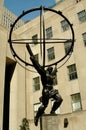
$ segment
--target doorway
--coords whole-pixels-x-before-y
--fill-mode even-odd
[[[4,82],[5,80],[4,85],[4,96],[3,111],[3,130],[9,130],[9,119],[10,105],[10,85],[13,74],[15,69],[16,63],[15,61],[7,57],[6,60],[5,74],[5,78]]]

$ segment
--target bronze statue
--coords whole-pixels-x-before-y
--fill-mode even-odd
[[[48,104],[50,98],[53,98],[55,101],[52,108],[50,113],[53,114],[55,114],[55,112],[57,109],[61,104],[63,100],[58,91],[59,90],[53,89],[53,80],[55,77],[57,72],[57,68],[56,64],[54,69],[53,71],[53,67],[49,66],[51,67],[49,67],[45,70],[43,66],[41,66],[35,58],[35,56],[34,56],[30,47],[28,43],[26,46],[28,51],[30,55],[30,58],[32,62],[34,67],[40,75],[41,77],[41,81],[43,86],[42,95],[40,98],[40,100],[42,103],[42,104],[39,108],[37,113],[34,119],[34,122],[37,127],[38,123],[38,119],[41,117],[45,110]]]
[[[56,64],[61,62],[66,58],[67,58],[65,62],[63,62],[59,68],[63,66],[69,59],[73,51],[74,44],[75,40],[75,37],[73,28],[73,24],[65,17],[61,11],[57,11],[52,8],[48,8],[41,6],[41,7],[30,9],[26,11],[23,11],[22,13],[11,25],[9,36],[9,37],[8,41],[10,46],[11,52],[14,58],[18,64],[22,66],[22,67],[26,69],[26,65],[29,66],[33,66],[37,71],[40,75],[41,76],[41,80],[43,87],[42,95],[40,99],[42,103],[42,106],[39,107],[37,114],[34,121],[36,126],[38,125],[38,121],[39,117],[43,114],[48,104],[50,98],[53,98],[55,101],[51,111],[51,113],[54,113],[57,108],[61,105],[63,99],[62,99],[57,90],[53,89],[53,78],[55,77],[54,73],[55,75],[57,72],[56,66],[54,70],[53,69],[52,67],[45,70],[45,67],[41,66],[36,60],[31,50],[29,45],[30,44],[32,44],[32,43],[31,39],[25,38],[27,39],[14,39],[13,35],[14,29],[14,28],[19,20],[24,16],[31,13],[31,12],[38,11],[40,12],[40,23],[43,23],[41,24],[40,25],[40,39],[38,40],[38,44],[43,44],[43,54],[45,51],[45,44],[47,43],[51,43],[52,45],[52,41],[50,41],[51,40],[53,40],[53,43],[68,43],[70,44],[70,48],[69,48],[67,53],[57,61],[56,61],[48,66],[50,66],[56,65]],[[61,16],[68,24],[71,32],[71,37],[67,39],[64,33],[64,38],[55,38],[51,39],[48,41],[48,39],[45,38],[45,30],[44,19],[43,12],[47,12],[46,11],[52,12],[57,15]],[[25,44],[30,55],[30,58],[33,64],[31,64],[28,62],[27,62],[25,58],[23,60],[16,52],[16,46],[15,48],[14,44],[18,44],[20,45]],[[3,123],[4,128],[8,130],[9,128],[7,127],[10,127],[6,125],[7,123],[4,118]],[[9,115],[10,114],[6,115],[7,120],[9,121]],[[9,108],[9,100],[8,102],[8,110]],[[45,58],[45,54],[44,55],[43,59],[46,59]],[[45,60],[44,60],[43,60],[44,64],[45,64]],[[28,45],[27,43],[29,40],[29,43]],[[3,112],[6,113],[6,110]],[[21,64],[22,62],[23,64],[23,65]],[[8,100],[6,99],[5,99],[6,101]],[[42,36],[43,33],[43,38]],[[27,70],[29,70],[28,68]],[[47,66],[49,65],[46,65]],[[5,106],[4,107],[5,109]]]

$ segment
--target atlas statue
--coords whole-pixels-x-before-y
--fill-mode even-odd
[[[40,6],[42,7],[32,9],[27,11],[23,11],[23,13],[16,19],[11,27],[9,36],[9,40],[8,40],[12,54],[16,61],[21,64],[21,63],[24,64],[23,67],[24,69],[24,66],[26,70],[26,66],[30,66],[35,68],[35,69],[39,74],[40,75],[43,88],[42,91],[42,95],[39,99],[41,103],[41,105],[38,109],[37,113],[34,119],[35,126],[38,126],[38,122],[40,117],[44,114],[47,107],[50,99],[52,98],[54,101],[54,103],[51,109],[50,114],[55,114],[55,111],[59,108],[62,103],[63,100],[58,90],[53,87],[54,86],[53,82],[56,77],[58,70],[57,65],[65,59],[66,59],[66,62],[62,63],[62,64],[59,68],[61,67],[67,62],[71,55],[73,51],[74,43],[74,31],[72,26],[73,26],[69,21],[62,13],[61,11],[57,11],[53,9],[47,8]],[[31,49],[30,44],[34,44],[32,43],[32,39],[12,39],[13,30],[15,26],[20,19],[27,14],[31,13],[36,11],[40,11],[40,38],[38,40],[38,44],[40,44],[40,52],[42,52],[43,65],[40,64],[37,60],[34,54]],[[64,38],[56,38],[50,39],[50,40],[45,38],[45,29],[44,20],[44,16],[43,12],[47,12],[48,11],[55,13],[56,15],[60,15],[68,24],[70,28],[70,30],[72,34],[70,39]],[[70,45],[70,46],[66,54],[57,61],[56,61],[53,63],[49,64],[45,64],[45,57],[46,59],[45,52],[45,48],[46,44],[52,44],[54,43],[69,43]],[[26,60],[21,58],[21,56],[19,56],[15,50],[14,44],[25,44],[27,50],[30,56],[31,63],[27,62]],[[54,41],[49,41],[52,40]],[[41,23],[42,21],[42,25]],[[42,30],[42,34],[41,32]],[[42,51],[43,49],[43,53]]]
[[[34,122],[37,127],[38,123],[38,119],[41,117],[45,110],[48,105],[49,99],[52,98],[55,100],[55,101],[52,108],[50,113],[53,114],[55,114],[55,112],[59,106],[60,106],[63,100],[61,96],[58,91],[59,90],[54,89],[53,86],[53,79],[55,78],[57,71],[57,67],[56,63],[55,66],[54,71],[52,66],[51,68],[51,66],[46,69],[44,69],[44,67],[39,64],[32,52],[29,44],[26,45],[28,51],[30,55],[30,58],[32,62],[34,67],[40,75],[41,77],[42,87],[43,85],[42,96],[40,98],[40,102],[41,100],[42,104],[39,108],[37,113],[34,119]]]

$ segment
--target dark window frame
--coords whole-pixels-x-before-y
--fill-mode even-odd
[[[82,23],[86,21],[86,11],[84,10],[81,11],[77,13],[79,21]]]
[[[54,47],[51,47],[47,49],[48,59],[48,61],[54,60],[55,58],[55,54]]]
[[[49,39],[53,37],[53,35],[52,26],[51,26],[47,28],[46,29],[46,39]]]
[[[73,112],[80,111],[82,110],[82,106],[81,97],[80,93],[74,93],[76,94],[72,94],[71,97],[72,110]],[[80,108],[79,106],[80,104]],[[74,102],[74,100],[75,100],[75,101]]]
[[[34,92],[35,92],[39,90],[40,90],[40,77],[38,76],[34,78],[33,79],[33,84]]]
[[[61,25],[63,32],[67,31],[69,29],[69,25],[66,20],[62,20],[61,23]]]
[[[38,34],[36,34],[32,36],[32,43],[35,45],[39,44],[38,43]]]
[[[72,64],[72,65],[67,66],[69,78],[70,81],[74,80],[78,78],[76,67],[76,64]]]

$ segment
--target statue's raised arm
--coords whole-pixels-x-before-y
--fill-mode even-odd
[[[55,74],[56,76],[57,71],[58,73],[57,68],[57,64],[55,64],[54,70],[52,72],[53,77]]]
[[[31,49],[29,44],[26,44],[26,47],[30,55],[30,58],[32,62],[34,67],[40,75],[42,75],[46,74],[46,72],[43,67],[39,64],[34,55]]]

